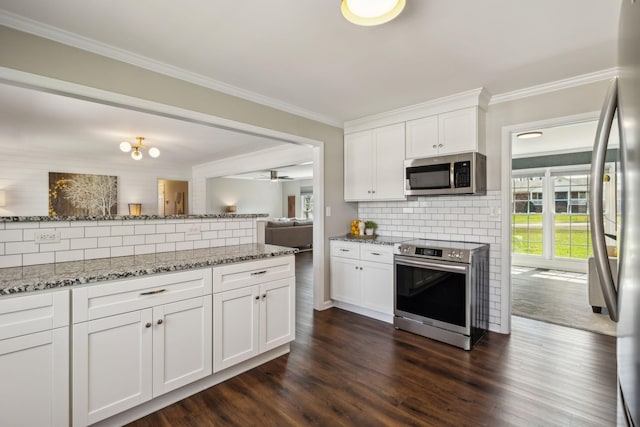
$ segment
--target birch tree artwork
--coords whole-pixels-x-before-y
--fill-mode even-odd
[[[80,174],[49,172],[49,216],[107,216],[117,214],[117,176]]]

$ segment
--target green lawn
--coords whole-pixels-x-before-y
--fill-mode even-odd
[[[588,223],[588,215],[555,215],[556,228],[555,233],[555,257],[586,259],[592,254],[591,239]],[[542,255],[543,249],[542,214],[513,214],[512,219],[512,249],[514,253],[537,255]]]

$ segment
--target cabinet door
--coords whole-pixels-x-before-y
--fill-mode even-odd
[[[292,341],[295,339],[295,278],[282,279],[284,280],[265,283],[260,286],[261,305],[260,310],[260,351],[263,352],[277,347]]]
[[[477,111],[476,107],[472,107],[439,115],[439,139],[441,146],[438,154],[447,154],[471,151],[476,151],[478,146],[478,128]]]
[[[259,286],[257,285],[218,293],[213,295],[213,349],[214,356],[213,371],[217,372],[226,368],[253,357],[259,354],[259,309],[260,303]]]
[[[372,181],[374,166],[374,155],[372,147],[372,131],[368,130],[349,134],[344,136],[344,198],[346,201],[369,200],[372,198],[373,185]]]
[[[0,341],[0,424],[4,426],[69,426],[69,327],[55,329],[3,340]]]
[[[335,300],[357,305],[361,304],[362,296],[362,290],[360,278],[360,271],[359,260],[337,257],[331,257],[331,298]]]
[[[373,193],[372,198],[376,200],[400,200],[405,199],[404,192],[405,179],[404,174],[405,146],[405,130],[404,123],[400,123],[392,125],[374,129],[374,149],[375,157]]]
[[[73,325],[73,426],[86,426],[140,404],[152,398],[152,309],[146,309]]]
[[[431,116],[419,119],[406,121],[406,139],[405,143],[406,153],[406,159],[419,158],[433,156],[438,154],[439,135],[438,128],[438,116]]]
[[[211,374],[212,370],[212,298],[210,295],[168,304],[153,309],[153,364],[154,368],[153,389],[154,397],[175,389]]]
[[[362,305],[367,308],[386,314],[393,314],[393,288],[394,284],[393,273],[393,264],[388,264],[365,261],[361,261],[362,269],[361,273],[362,277]]]

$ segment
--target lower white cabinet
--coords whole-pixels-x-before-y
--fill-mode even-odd
[[[90,320],[73,324],[73,426],[85,426],[104,419],[208,375],[212,374],[212,324],[211,269],[203,269],[141,279],[92,286],[89,293],[81,292],[74,296],[74,304],[84,305],[87,311],[78,306],[78,313],[88,312]],[[197,287],[204,295],[183,300],[171,301],[185,294],[185,289],[190,289],[189,294]],[[133,302],[140,309],[121,313],[121,305]],[[108,316],[110,304],[115,314]],[[91,312],[104,317],[91,318]],[[173,295],[167,294],[171,289],[175,291]]]
[[[69,426],[69,291],[64,291],[25,296],[21,296],[0,300],[0,426]]]
[[[277,263],[283,264],[283,259],[271,261],[261,261],[261,269],[255,270],[255,263],[241,264],[214,268],[214,278],[235,275],[242,277],[242,269],[246,268],[253,272],[246,275],[246,279],[227,282],[228,284],[214,282],[213,309],[213,341],[213,371],[218,372],[262,353],[278,347],[295,339],[295,277],[291,268],[288,273],[281,273],[286,277],[276,280],[256,283],[256,277],[269,277],[269,271]],[[293,263],[293,257],[286,261]]]
[[[342,302],[386,315],[393,315],[393,250],[392,246],[332,240],[331,245],[331,256],[330,260],[331,278],[331,298],[336,301]]]

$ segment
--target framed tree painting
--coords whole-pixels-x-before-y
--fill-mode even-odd
[[[49,216],[108,216],[117,214],[117,176],[82,174],[56,172],[49,172]]]

